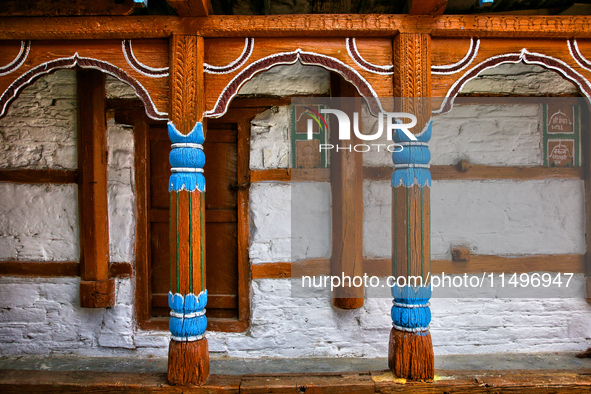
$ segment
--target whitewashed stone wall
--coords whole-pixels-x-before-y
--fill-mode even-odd
[[[561,77],[558,73],[543,68],[535,65],[529,65],[522,63],[515,64],[502,64],[496,67],[484,71],[477,77],[466,84],[462,89],[462,93],[488,93],[524,95],[542,95],[571,94],[577,94],[577,89],[575,85]]]
[[[391,299],[366,299],[363,307],[357,310],[343,311],[332,307],[328,292],[320,292],[316,298],[291,298],[289,279],[265,279],[253,281],[253,304],[251,329],[248,335],[234,334],[208,333],[211,353],[236,357],[386,357],[391,320],[389,314]],[[431,303],[433,316],[432,331],[435,355],[454,354],[470,354],[494,352],[529,352],[578,350],[587,348],[591,334],[591,315],[587,302],[583,299],[548,299],[535,301],[527,299],[441,299],[434,298]],[[584,282],[583,278],[579,277],[577,282]]]
[[[110,253],[111,262],[135,262],[135,235],[136,225],[135,210],[134,157],[134,146],[133,127],[118,125],[111,119],[107,124],[108,164],[108,197],[109,219]]]
[[[469,245],[474,253],[507,255],[585,253],[583,181],[550,179],[531,181],[435,181],[431,193],[432,223],[432,258],[450,259],[450,245]],[[367,299],[364,307],[356,311],[342,311],[331,308],[329,294],[319,294],[317,298],[292,299],[289,280],[267,280],[253,281],[252,327],[250,335],[210,333],[212,352],[236,357],[359,356],[364,357],[385,356],[391,321],[389,315],[390,299]],[[559,351],[585,349],[591,337],[591,309],[584,299],[432,299],[433,319],[432,332],[436,354]],[[477,165],[541,165],[543,161],[541,148],[540,109],[539,105],[513,105],[504,106],[478,105],[457,105],[450,114],[435,118],[431,143],[432,164],[451,165],[464,158]],[[366,182],[364,186],[364,253],[365,257],[388,258],[391,254],[391,190],[389,182]],[[503,71],[510,73],[509,82],[491,70],[468,85],[476,92],[504,92],[516,94],[533,94],[542,84],[557,93],[571,93],[577,90],[555,74],[534,66],[504,66]],[[286,222],[289,203],[286,185],[269,182],[253,186],[250,196],[265,202],[253,206],[251,218],[255,227]],[[284,238],[285,225],[276,225],[275,231],[267,229],[264,234],[256,233],[251,244],[251,259],[254,264],[287,260],[260,244],[273,244],[278,237]],[[289,148],[288,133],[277,131],[290,128],[283,117],[266,126],[265,142],[258,136],[253,136],[269,146]],[[364,153],[364,166],[391,166],[391,153]],[[257,152],[256,169],[284,167],[276,159],[268,167]],[[576,275],[571,286],[581,290],[584,285],[584,275]],[[370,120],[364,129],[374,131]],[[268,112],[260,118],[273,119]],[[535,76],[540,76],[540,84],[535,84]]]
[[[251,80],[244,84],[239,91],[239,95],[262,95],[282,96],[326,94],[329,92],[330,84],[329,72],[321,67],[311,66],[304,66],[299,61],[291,65],[273,67],[265,72],[258,74]]]
[[[118,280],[116,307],[96,310],[79,308],[79,278],[20,278],[0,277],[0,354],[42,354],[55,352],[85,354],[120,354],[128,349],[140,350],[150,343],[137,338],[133,330],[133,281],[128,279]],[[6,169],[77,169],[76,138],[76,83],[74,71],[64,70],[45,76],[24,90],[0,122],[0,167]],[[77,185],[26,184],[0,183],[0,259],[30,261],[79,261],[79,238]],[[133,170],[133,133],[131,128],[117,125],[111,120],[108,124],[108,194],[111,262],[134,262],[135,224],[135,206]],[[111,80],[109,89],[119,95],[126,90]]]
[[[256,116],[251,123],[250,160],[250,168],[258,170],[264,169],[285,168],[290,168],[290,162],[291,147],[290,140],[290,106],[272,107],[271,108]]]
[[[471,248],[473,253],[486,255],[585,254],[585,209],[584,182],[580,180],[547,179],[522,181],[508,180],[468,181],[433,181],[431,191],[431,254],[433,259],[451,259],[450,245],[465,245]],[[389,181],[364,181],[364,256],[386,258],[391,256],[391,187]]]
[[[79,260],[79,245],[77,203],[77,185],[26,185],[0,182],[0,246],[0,259],[7,260],[75,261]]]
[[[450,113],[434,117],[432,137],[430,143],[431,165],[452,165],[461,160],[467,160],[473,164],[500,166],[537,166],[543,164],[542,150],[541,109],[539,104],[521,105],[515,99],[509,99],[507,105],[486,105],[482,104],[466,105],[455,105]],[[392,154],[384,150],[380,152],[373,150],[364,154],[364,166],[391,166]],[[388,144],[384,134],[376,143]],[[375,123],[367,123],[376,127]],[[370,129],[372,134],[375,129]]]
[[[8,112],[0,122],[0,168],[24,168],[39,169],[43,168],[60,169],[73,169],[77,168],[76,131],[76,85],[73,71],[59,71],[42,78],[21,92],[18,99],[11,104]]]
[[[537,181],[480,181],[434,182],[432,193],[433,257],[448,258],[449,244],[466,243],[478,253],[522,254],[527,253],[584,253],[584,194],[582,180],[545,180]],[[137,330],[133,323],[133,280],[117,280],[117,304],[113,308],[94,310],[78,307],[78,278],[35,279],[0,277],[0,354],[54,354],[167,356],[168,333]],[[211,356],[254,357],[386,357],[390,326],[391,299],[367,299],[361,310],[345,311],[332,308],[329,294],[321,291],[315,298],[291,298],[289,279],[260,279],[252,282],[252,324],[248,333],[208,333]],[[432,333],[436,354],[581,350],[589,346],[591,335],[591,308],[583,299],[432,299]],[[67,71],[47,76],[23,92],[6,118],[0,121],[0,168],[76,168],[75,133],[75,85],[73,72]],[[451,114],[436,119],[432,147],[434,164],[452,164],[467,157],[472,163],[495,165],[540,165],[538,106],[523,106],[519,115],[504,107],[457,106]],[[78,259],[76,187],[0,184],[0,259],[45,260]],[[132,129],[109,122],[109,212],[112,261],[132,261],[135,225],[133,187],[133,142]],[[291,186],[276,182],[263,182],[251,186],[251,245],[249,253],[253,264],[291,260]],[[278,107],[259,115],[253,122],[251,133],[251,169],[288,168],[290,151],[288,107]],[[328,75],[324,70],[300,66],[276,67],[244,86],[240,94],[257,95],[325,94],[328,90]],[[371,257],[390,256],[391,196],[389,182],[364,182],[364,255]],[[490,71],[469,86],[474,91],[541,92],[538,80],[556,90],[572,91],[571,87],[546,78],[552,74],[516,66]],[[330,240],[317,236],[319,242],[307,251],[306,258],[330,256]],[[109,78],[106,91],[109,97],[133,97],[133,91]],[[323,213],[330,209],[330,194],[326,184],[315,183],[311,188],[324,202],[317,207]],[[391,155],[364,155],[365,166],[391,165]],[[330,215],[311,212],[316,218],[315,230],[330,227]],[[552,225],[560,229],[553,240],[546,229]],[[512,118],[520,125],[492,121]],[[50,135],[36,126],[52,127]],[[18,200],[31,201],[30,206],[18,205]],[[573,279],[581,287],[583,279],[581,275]],[[469,119],[477,114],[480,126]],[[500,76],[510,72],[509,79]]]

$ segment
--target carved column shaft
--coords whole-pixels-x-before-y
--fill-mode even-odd
[[[394,300],[391,314],[393,322],[389,347],[389,367],[399,377],[416,380],[423,379],[432,379],[434,375],[434,362],[432,342],[428,327],[431,317],[428,301],[431,295],[430,288],[423,283],[412,280],[411,276],[427,279],[430,269],[430,227],[429,190],[432,182],[429,167],[430,155],[428,144],[431,134],[431,120],[430,35],[415,33],[402,33],[394,38],[394,67],[396,111],[414,114],[417,118],[417,125],[411,130],[417,138],[416,142],[398,131],[393,140],[403,146],[402,151],[393,153],[394,171],[392,178],[393,218],[393,240],[392,271],[394,276],[407,278],[392,289]]]
[[[182,385],[202,385],[209,377],[209,358],[207,341],[204,335],[207,324],[205,313],[207,298],[205,271],[205,179],[203,173],[205,158],[202,145],[205,138],[205,130],[203,125],[204,99],[204,87],[203,66],[204,46],[203,37],[174,35],[170,41],[170,76],[171,90],[170,121],[168,125],[169,136],[172,146],[170,161],[172,172],[169,183],[170,201],[170,281],[169,304],[171,311],[170,325],[171,339],[169,346],[168,379],[171,384]]]

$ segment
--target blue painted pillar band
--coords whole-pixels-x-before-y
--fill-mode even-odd
[[[197,122],[192,131],[186,136],[181,134],[172,122],[168,122],[168,131],[169,137],[172,143],[172,148],[169,158],[172,173],[170,177],[169,186],[169,191],[179,191],[181,190],[205,192],[205,178],[203,174],[203,167],[205,163],[205,155],[203,151],[204,135],[202,122]]]
[[[401,287],[395,286],[392,288],[393,304],[391,311],[391,316],[393,323],[393,327],[399,331],[403,331],[419,333],[426,333],[429,329],[429,325],[431,321],[431,314],[429,306],[429,300],[431,296],[431,290],[430,286],[407,286]]]
[[[432,125],[432,120],[429,120],[421,133],[416,135],[418,141],[412,141],[408,136],[401,132],[394,133],[393,141],[404,148],[400,151],[393,152],[392,157],[394,165],[394,170],[391,183],[392,187],[397,187],[402,186],[407,187],[411,187],[416,184],[420,187],[431,187],[431,175],[429,170],[430,154],[428,143],[431,137]]]
[[[170,291],[168,297],[171,319],[170,317],[169,327],[173,340],[178,341],[193,341],[202,339],[207,327],[207,320],[205,314],[205,309],[207,302],[207,289],[196,295],[191,293],[184,296],[178,293],[174,294]]]

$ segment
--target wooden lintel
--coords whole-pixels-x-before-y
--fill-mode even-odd
[[[207,16],[213,14],[213,9],[210,0],[166,0],[169,4],[176,12],[178,16],[186,17],[184,16],[202,17]]]
[[[409,15],[429,15],[434,16],[443,14],[447,6],[447,0],[407,0],[408,10]]]
[[[591,16],[542,16],[442,15],[434,18],[429,16],[372,14],[358,15],[337,14],[333,15],[282,15],[280,19],[275,16],[232,16],[182,17],[160,16],[96,17],[12,18],[0,17],[0,40],[99,39],[167,38],[174,34],[192,34],[207,37],[377,37],[393,36],[400,32],[417,32],[428,33],[435,37],[487,37],[514,38],[518,37],[535,38],[591,38]]]

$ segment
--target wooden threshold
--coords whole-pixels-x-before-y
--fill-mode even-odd
[[[499,166],[473,165],[465,171],[459,170],[458,165],[432,165],[430,168],[433,180],[467,180],[500,179],[531,180],[552,178],[567,179],[584,179],[584,171],[582,167],[545,167]],[[364,167],[363,171],[364,179],[373,181],[390,180],[393,169],[384,165],[383,167]]]
[[[450,274],[479,273],[504,273],[553,272],[585,273],[585,255],[533,255],[514,257],[507,257],[492,255],[471,255],[470,261],[432,260],[431,265],[431,274],[435,275],[443,273]],[[252,264],[252,279],[272,279],[291,278],[294,273],[309,275],[330,275],[330,259],[310,259],[295,263],[283,262],[256,264]],[[391,259],[364,258],[363,267],[366,274],[370,276],[386,277],[391,275]]]
[[[252,375],[211,375],[202,387],[170,386],[164,373],[135,373],[115,372],[0,370],[0,391],[7,394],[11,393],[20,394],[25,392],[68,393],[100,392],[105,393],[296,393],[410,393],[488,393],[492,392],[555,393],[588,392],[591,388],[591,369],[578,370],[506,370],[500,371],[478,370],[436,370],[434,382],[408,382],[403,379],[398,379],[388,371],[372,371],[337,373],[264,374]]]
[[[238,333],[246,331],[250,325],[250,321],[240,321],[236,319],[228,318],[213,318],[207,317],[207,331],[234,332]],[[136,320],[139,328],[143,330],[158,331],[169,332],[169,317],[153,317],[147,320]]]

